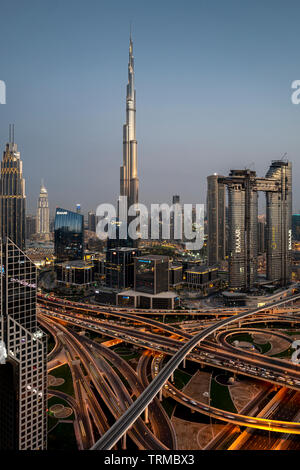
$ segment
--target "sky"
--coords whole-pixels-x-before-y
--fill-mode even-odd
[[[130,22],[133,31],[137,112],[138,168],[140,183],[140,201],[145,203],[170,202],[173,194],[179,194],[185,203],[206,203],[206,176],[213,173],[228,174],[230,169],[251,168],[263,177],[272,159],[280,159],[286,152],[293,163],[294,197],[294,212],[300,211],[300,158],[300,107],[291,103],[291,83],[300,79],[299,44],[299,25],[300,3],[296,0],[184,0],[148,0],[126,1],[108,0],[1,0],[0,80],[6,81],[6,105],[0,105],[0,148],[2,152],[8,139],[8,125],[15,122],[15,140],[21,153],[26,183],[27,213],[35,213],[41,178],[45,180],[52,212],[56,206],[72,209],[80,202],[83,212],[96,209],[98,204],[116,201],[119,189],[119,169],[122,163],[122,127],[125,121],[125,105]]]

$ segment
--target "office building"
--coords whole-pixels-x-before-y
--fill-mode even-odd
[[[210,294],[216,291],[220,288],[221,282],[218,273],[218,268],[214,267],[200,266],[196,266],[190,268],[185,271],[185,281],[186,287],[190,290],[198,290],[199,294],[205,296]]]
[[[134,290],[151,294],[158,294],[169,290],[169,259],[167,256],[153,255],[135,258],[134,263]]]
[[[57,208],[55,217],[54,232],[55,256],[57,262],[79,260],[84,258],[84,222],[83,215],[65,209]]]
[[[181,285],[183,281],[183,269],[182,265],[171,264],[169,267],[169,283],[172,288],[177,287]]]
[[[123,247],[118,247],[107,250],[106,255],[105,272],[106,286],[112,288],[122,289],[127,288],[133,286],[134,282],[134,258],[140,255],[139,251],[133,248]]]
[[[208,264],[211,266],[216,265],[225,259],[226,241],[226,228],[225,205],[225,186],[219,179],[218,175],[215,174],[207,177],[207,226],[208,236],[207,240],[208,252]]]
[[[59,286],[63,285],[67,287],[85,287],[85,288],[89,287],[93,284],[94,280],[94,267],[93,262],[81,260],[68,262],[58,263],[55,265],[55,269],[57,277],[57,282]]]
[[[18,149],[17,145],[14,141],[14,125],[9,125],[9,142],[6,146],[1,163],[0,190],[0,220],[1,234],[2,238],[8,236],[21,249],[25,249],[25,203],[26,199],[25,192],[25,181],[23,177],[23,166]]]
[[[4,359],[0,365],[0,450],[45,450],[47,445],[47,339],[46,335],[38,328],[36,310],[36,287],[37,279],[35,266],[30,260],[9,238],[0,240],[1,272],[1,284],[0,284],[2,304],[0,320],[0,342]]]

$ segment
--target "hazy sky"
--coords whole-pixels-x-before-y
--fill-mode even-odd
[[[137,129],[140,200],[144,202],[168,202],[174,194],[180,194],[183,202],[205,202],[206,176],[214,172],[226,174],[232,168],[249,167],[264,175],[271,160],[280,158],[286,151],[294,166],[294,211],[300,210],[299,165],[300,143],[299,137],[300,107],[291,104],[291,82],[300,78],[299,35],[300,2],[268,0],[201,0],[139,0],[135,1],[67,0],[1,0],[0,80],[5,80],[7,88],[7,105],[0,105],[0,145],[2,150],[7,140],[9,122],[15,122],[16,138],[23,161],[29,212],[35,210],[41,177],[45,179],[51,209],[60,206],[72,209],[80,202],[84,211],[95,209],[100,202],[115,202],[119,188],[119,168],[122,163],[122,126],[125,121],[125,100],[127,75],[129,23],[133,22],[133,30],[137,99]]]

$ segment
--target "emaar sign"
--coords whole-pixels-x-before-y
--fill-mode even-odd
[[[6,104],[6,86],[4,81],[0,80],[0,104]]]

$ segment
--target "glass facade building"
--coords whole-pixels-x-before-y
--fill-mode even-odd
[[[273,180],[275,184],[275,190],[266,192],[267,242],[266,246],[267,258],[267,279],[271,281],[280,282],[281,285],[285,285],[291,280],[291,265],[292,243],[292,166],[291,162],[276,160],[272,162],[265,179]]]
[[[152,255],[150,256],[135,258],[135,267],[134,288],[136,291],[143,292],[151,294],[157,294],[161,292],[165,292],[169,290],[169,258],[166,256]]]
[[[0,364],[0,450],[43,450],[47,448],[47,336],[38,328],[36,310],[36,268],[29,258],[10,240],[0,240],[1,285],[0,345],[2,360]]]
[[[140,255],[140,252],[136,249],[124,247],[118,247],[116,248],[107,250],[106,255],[105,273],[106,277],[106,286],[108,287],[122,289],[133,286],[134,282],[134,258]]]
[[[23,250],[25,247],[25,203],[26,199],[25,192],[25,181],[23,177],[23,168],[21,159],[18,151],[17,144],[13,142],[13,135],[10,127],[10,142],[6,144],[6,148],[3,154],[3,158],[1,162],[0,193],[0,229],[2,238],[7,236],[13,241]]]
[[[226,245],[225,241],[226,237],[225,197],[225,185],[219,181],[217,174],[207,176],[207,215],[208,237],[207,241],[208,247],[208,265],[214,265],[218,264],[225,259],[225,251]]]
[[[59,208],[57,208],[56,211],[54,227],[54,233],[55,251],[56,261],[60,262],[65,261],[79,260],[84,258],[84,218],[82,214]]]

